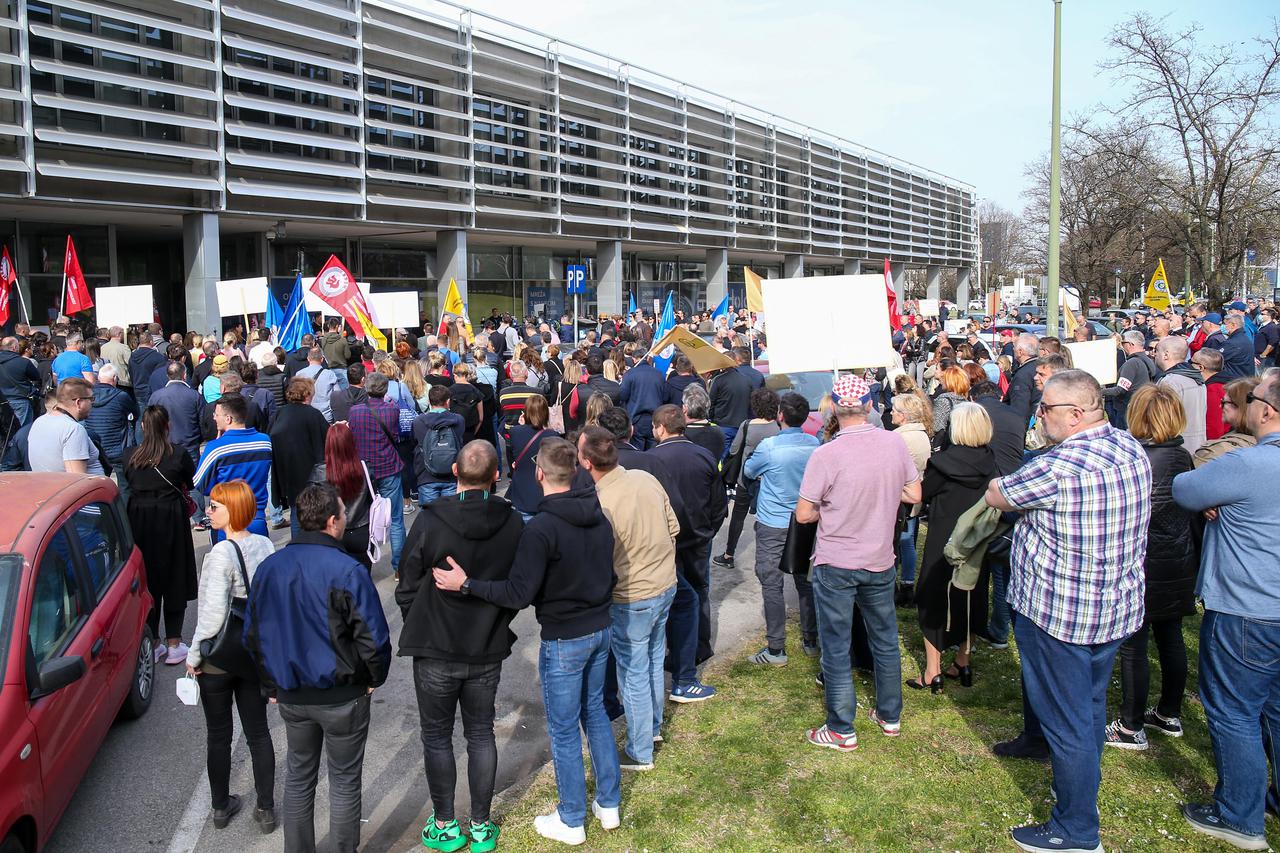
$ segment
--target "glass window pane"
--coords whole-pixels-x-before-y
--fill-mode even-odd
[[[68,538],[65,530],[59,530],[52,539],[40,560],[34,591],[29,628],[29,638],[37,667],[57,655],[76,632],[81,618],[86,615],[76,576]]]
[[[110,506],[104,503],[92,503],[78,510],[73,519],[80,536],[81,547],[96,595],[95,600],[100,598],[123,565],[127,556],[124,552],[122,535],[115,516]]]

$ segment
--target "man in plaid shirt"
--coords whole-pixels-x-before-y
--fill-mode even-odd
[[[390,532],[393,572],[398,572],[399,561],[405,537],[404,514],[401,480],[403,465],[395,440],[399,427],[399,406],[393,401],[385,400],[388,384],[387,377],[379,372],[367,377],[363,386],[369,398],[365,403],[352,406],[348,415],[348,423],[353,433],[360,458],[366,463],[374,490],[380,495],[389,499],[391,504],[391,521]]]
[[[1046,382],[1037,412],[1054,447],[1008,476],[991,481],[985,502],[1001,510],[1023,512],[1014,532],[1008,599],[1017,616],[1015,628],[1027,698],[1048,740],[1057,802],[1047,823],[1013,829],[1014,842],[1026,851],[1101,851],[1097,799],[1106,720],[1106,690],[1119,644],[1141,626],[1144,616],[1144,564],[1150,508],[1151,473],[1148,458],[1137,440],[1107,423],[1099,383],[1083,370],[1059,371]]]

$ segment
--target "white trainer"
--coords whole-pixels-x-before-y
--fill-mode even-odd
[[[592,812],[600,822],[603,830],[612,830],[620,827],[620,811],[618,807],[607,808],[600,806],[598,802],[593,799],[591,808]]]
[[[585,826],[571,827],[564,824],[557,810],[549,814],[539,816],[534,819],[534,827],[538,834],[546,838],[572,846],[578,846],[586,842]]]
[[[179,643],[177,646],[171,647],[166,646],[166,656],[164,661],[166,665],[179,665],[185,663],[189,652],[189,647],[183,643]]]

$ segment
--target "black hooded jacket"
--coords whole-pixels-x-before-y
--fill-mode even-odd
[[[1177,618],[1195,613],[1194,592],[1199,564],[1199,557],[1193,532],[1194,515],[1183,509],[1173,500],[1172,485],[1174,477],[1192,469],[1192,458],[1186,451],[1181,436],[1159,444],[1142,443],[1152,468],[1151,509],[1145,565],[1146,582],[1145,603],[1147,621],[1157,621]]]
[[[35,365],[29,360],[15,352],[5,350],[0,352],[0,392],[6,399],[30,401],[34,404],[40,402],[40,390],[41,382],[40,375]]]
[[[602,511],[593,485],[543,497],[536,515],[524,528],[509,578],[489,580],[474,577],[470,584],[470,595],[516,611],[533,603],[544,640],[567,640],[586,636],[611,625],[610,609],[615,578],[612,558],[614,545],[612,528]]]
[[[474,581],[505,581],[509,575],[523,528],[521,517],[507,500],[480,490],[466,490],[459,497],[451,496],[432,502],[422,509],[411,527],[402,554],[395,598],[404,618],[398,655],[478,664],[495,663],[508,657],[517,636],[508,628],[517,611],[484,601],[477,596],[438,590],[432,576],[432,567],[447,568],[446,557],[452,557]]]
[[[997,468],[996,458],[990,446],[972,447],[954,444],[930,457],[924,474],[922,500],[929,508],[929,531],[924,550],[922,576],[942,571],[949,578],[943,550],[961,515],[982,498],[991,479],[996,476]]]

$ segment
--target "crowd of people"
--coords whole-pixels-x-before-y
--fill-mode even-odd
[[[1183,807],[1193,827],[1244,849],[1266,849],[1263,811],[1279,806],[1272,733],[1279,731],[1280,570],[1266,534],[1280,518],[1268,487],[1280,469],[1280,399],[1274,306],[1230,302],[1219,315],[1198,304],[1182,315],[1126,318],[1116,332],[1119,382],[1103,388],[1055,337],[989,335],[994,318],[976,319],[957,334],[907,315],[889,368],[838,375],[816,401],[768,370],[766,327],[746,311],[678,318],[729,358],[707,376],[678,354],[666,373],[654,362],[652,317],[605,317],[579,337],[569,323],[524,322],[498,314],[473,328],[461,317],[397,336],[390,353],[364,345],[333,319],[290,353],[274,346],[267,329],[210,337],[56,324],[51,338],[22,328],[0,342],[0,392],[7,403],[5,469],[114,475],[147,568],[157,659],[196,675],[207,725],[212,823],[224,828],[242,806],[229,789],[233,704],[250,746],[259,827],[275,830],[275,756],[265,706],[277,702],[287,735],[283,822],[286,851],[314,850],[313,804],[321,754],[328,762],[331,837],[339,850],[357,849],[370,697],[391,669],[392,635],[370,574],[387,544],[402,619],[397,655],[411,658],[432,812],[421,835],[427,849],[492,851],[500,833],[490,814],[496,772],[495,699],[516,613],[532,604],[542,632],[538,666],[559,801],[534,827],[544,838],[581,845],[591,816],[606,830],[619,826],[620,774],[653,769],[667,702],[696,704],[716,697],[701,668],[713,655],[713,573],[733,567],[750,514],[766,639],[751,664],[787,666],[786,574],[796,590],[802,654],[819,660],[826,719],[803,734],[810,744],[846,753],[858,748],[854,668],[870,672],[876,692],[867,719],[886,737],[903,735],[903,686],[930,695],[982,687],[971,653],[976,640],[1002,651],[1016,638],[1022,669],[1023,731],[991,748],[999,756],[1051,763],[1056,803],[1047,822],[1011,830],[1025,851],[1101,850],[1097,798],[1103,749],[1147,750],[1149,734],[1180,738],[1189,670],[1181,626],[1204,603],[1196,696],[1204,708],[1220,781],[1211,802]],[[919,675],[903,680],[898,609],[914,606],[923,639]],[[470,815],[458,819],[453,729],[460,708],[467,746]],[[1106,689],[1118,656],[1123,701],[1109,714]],[[1160,660],[1159,700],[1151,706],[1150,637]],[[183,624],[189,602],[197,601],[197,627],[184,643]],[[193,532],[212,544],[197,572]],[[288,527],[290,544],[277,551],[268,531]],[[589,798],[582,745],[584,731],[595,785]],[[626,734],[619,748],[610,722],[623,716]],[[727,521],[725,551],[713,554],[713,541]]]

